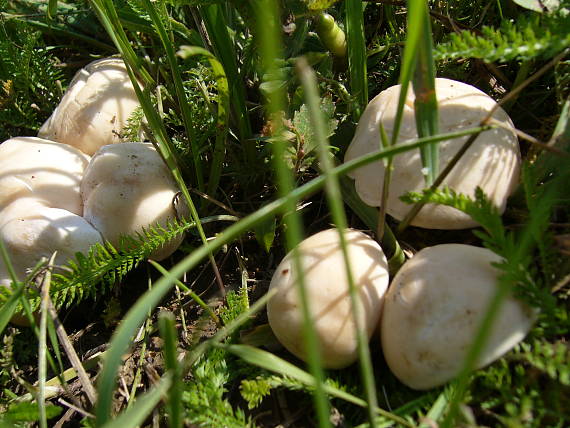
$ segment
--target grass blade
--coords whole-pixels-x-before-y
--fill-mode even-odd
[[[229,128],[228,124],[229,118],[230,96],[228,84],[228,80],[222,65],[213,54],[203,48],[190,46],[181,46],[176,56],[186,59],[192,56],[199,55],[204,55],[209,62],[214,74],[217,84],[217,88],[219,100],[217,111],[216,137],[210,173],[208,180],[207,195],[214,197],[221,175],[225,153],[225,146]]]
[[[39,415],[39,424],[41,428],[47,428],[47,422],[46,405],[45,401],[46,393],[47,363],[47,327],[48,317],[49,295],[49,291],[51,280],[51,267],[53,266],[56,255],[55,252],[51,257],[48,263],[48,268],[46,269],[42,283],[41,292],[42,296],[38,345],[38,391],[37,400]]]
[[[308,386],[313,387],[316,385],[316,380],[312,375],[275,355],[264,350],[246,345],[217,345],[225,350],[239,357],[250,364],[254,365],[275,373],[292,378]],[[330,385],[326,384],[323,387],[326,393],[333,397],[338,398],[356,405],[360,407],[368,407],[367,402],[347,392]],[[394,414],[376,407],[373,410],[377,416],[379,414],[405,427],[412,427],[415,426],[402,418]]]
[[[299,274],[295,283],[297,287],[301,302],[301,309],[303,316],[303,334],[308,363],[310,371],[317,381],[313,398],[319,426],[325,428],[330,426],[329,415],[329,404],[323,388],[324,373],[322,365],[319,346],[311,315],[310,306],[305,288],[303,269],[297,249],[297,244],[303,239],[302,222],[292,199],[285,207],[289,215],[284,219],[285,227],[285,234],[288,247],[292,249],[293,267]],[[273,131],[272,142],[273,162],[275,167],[279,194],[283,197],[294,191],[294,183],[291,171],[285,162],[286,156],[287,141],[283,138],[284,130],[282,112],[286,111],[286,100],[283,85],[274,85],[272,90],[268,91],[268,100],[267,105],[268,119],[272,124]],[[282,58],[282,43],[280,37],[281,27],[278,3],[274,0],[263,0],[256,9],[257,33],[258,40],[261,50],[262,66],[266,76],[272,76],[275,80],[279,75],[277,61]]]
[[[373,409],[378,407],[373,371],[367,337],[364,326],[359,325],[358,308],[358,294],[355,286],[344,235],[344,230],[348,227],[338,178],[329,174],[333,167],[323,119],[320,110],[320,98],[318,94],[316,75],[310,68],[305,59],[301,57],[297,64],[309,111],[311,122],[317,143],[320,165],[325,177],[327,201],[335,224],[339,231],[339,236],[349,287],[349,294],[351,302],[351,309],[355,323],[359,363],[361,379],[365,390],[370,426],[376,427],[376,416]]]
[[[360,115],[368,103],[367,66],[366,45],[364,36],[363,9],[364,6],[362,0],[346,0],[345,4],[346,20],[345,22],[347,35],[349,72],[350,85],[352,94],[357,100],[358,109],[354,112],[353,117],[355,120],[359,120]]]
[[[183,390],[182,379],[182,368],[177,359],[177,349],[178,343],[174,317],[172,313],[168,312],[164,312],[159,315],[158,323],[160,334],[164,342],[163,349],[165,364],[165,368],[170,374],[172,380],[168,393],[168,399],[167,403],[169,422],[169,427],[174,428],[179,428],[183,426],[182,411],[182,394]]]
[[[421,32],[418,46],[416,52],[416,63],[413,81],[415,96],[414,107],[417,132],[419,137],[425,137],[435,135],[439,132],[439,126],[438,109],[435,85],[435,68],[432,49],[432,39],[430,19],[425,0],[409,0],[408,14],[418,16],[414,21],[422,20]],[[426,185],[431,186],[439,171],[439,158],[438,145],[434,144],[425,147],[420,151],[421,155],[422,165],[425,171]]]
[[[159,37],[165,52],[172,76],[177,98],[188,140],[190,144],[197,187],[200,191],[204,191],[204,179],[202,171],[202,165],[200,157],[200,148],[197,146],[193,124],[192,115],[184,87],[180,71],[177,63],[175,51],[172,38],[167,32],[162,19],[159,15],[153,3],[149,0],[141,0],[144,6],[146,11],[149,15],[153,25]],[[167,14],[164,10],[163,15]]]
[[[230,92],[232,103],[232,110],[237,122],[239,138],[244,146],[246,159],[250,166],[254,164],[256,158],[255,147],[255,142],[251,140],[252,133],[246,101],[245,87],[242,77],[239,72],[235,46],[230,36],[221,4],[212,4],[199,9],[204,21],[215,54],[220,60],[230,83]]]

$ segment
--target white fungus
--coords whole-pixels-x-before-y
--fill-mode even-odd
[[[357,346],[355,320],[352,311],[344,259],[337,229],[329,229],[316,234],[302,241],[298,246],[301,262],[304,269],[306,291],[314,325],[319,341],[324,367],[331,368],[341,368],[352,364],[357,358]],[[359,325],[364,328],[368,337],[372,334],[378,322],[384,296],[388,283],[387,261],[381,248],[376,242],[362,232],[349,229],[344,232],[350,263],[358,298],[358,313]],[[271,281],[270,290],[277,289],[276,294],[268,301],[267,310],[269,323],[275,335],[288,350],[301,359],[306,359],[303,335],[303,318],[297,284],[299,272],[294,269],[292,253],[289,253],[278,266]]]
[[[443,384],[453,379],[460,372],[492,298],[496,292],[500,271],[491,264],[502,261],[499,256],[487,249],[461,244],[444,244],[423,249],[403,265],[393,280],[386,295],[381,324],[381,337],[384,356],[392,372],[405,384],[414,389],[429,389]],[[524,338],[532,326],[535,316],[528,306],[513,297],[508,297],[504,302],[487,337],[486,343],[476,362],[476,367],[481,368],[499,358]]]
[[[176,218],[173,201],[178,189],[176,184],[169,170],[159,154],[150,143],[124,143],[104,146],[95,153],[85,172],[81,187],[81,193],[84,205],[84,217],[102,234],[105,239],[115,246],[119,245],[121,236],[142,233],[144,229],[158,225],[165,226]],[[176,250],[184,238],[181,234],[152,254],[153,259],[160,260],[166,258]]]
[[[123,61],[117,58],[105,58],[90,63],[76,74],[58,106],[39,131],[38,136],[70,145],[76,147],[85,153],[91,155],[101,146],[120,142],[120,135],[130,116],[139,105],[137,97]]]
[[[520,167],[520,151],[512,122],[503,109],[497,108],[492,117],[504,126],[483,132],[455,166],[442,185],[472,197],[479,186],[502,213],[505,209],[507,199],[517,184]],[[473,86],[449,79],[437,78],[436,91],[439,113],[439,129],[441,133],[455,132],[477,126],[497,103],[492,98]],[[354,137],[345,155],[345,162],[380,149],[380,123],[391,139],[397,108],[400,84],[389,88],[379,94],[369,103],[360,120]],[[398,199],[407,192],[418,191],[426,187],[419,149],[414,149],[395,156],[386,212],[398,220],[403,219],[411,207]],[[469,216],[451,207],[427,204],[410,224],[420,227],[438,229],[461,229],[478,225]],[[371,206],[380,206],[385,167],[382,161],[377,161],[360,168],[349,174],[355,181],[356,190],[364,202]],[[408,142],[417,138],[414,108],[414,93],[410,87],[406,99],[398,144]],[[465,136],[439,143],[440,170],[448,163],[469,137]]]

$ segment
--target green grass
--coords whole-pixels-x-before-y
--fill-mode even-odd
[[[459,426],[564,426],[570,424],[570,414],[562,404],[570,395],[564,348],[570,329],[567,244],[570,195],[565,187],[570,151],[567,76],[569,14],[562,11],[538,13],[512,4],[457,1],[440,8],[420,0],[387,5],[380,2],[307,0],[213,1],[90,0],[88,8],[81,2],[51,0],[41,8],[31,0],[1,1],[0,63],[0,123],[6,138],[37,130],[61,94],[58,84],[42,80],[50,76],[64,84],[78,67],[93,58],[118,53],[124,58],[142,108],[129,129],[144,129],[167,163],[190,209],[190,218],[125,241],[125,248],[99,247],[70,264],[69,272],[45,276],[43,298],[33,284],[41,264],[26,278],[18,278],[2,241],[0,253],[15,286],[0,293],[0,334],[13,346],[39,350],[32,364],[16,353],[1,359],[0,424],[54,424],[65,405],[46,397],[48,381],[71,367],[57,340],[48,310],[49,296],[58,310],[67,307],[66,331],[77,332],[93,321],[96,328],[85,337],[108,336],[102,366],[89,369],[96,375],[97,404],[73,415],[75,422],[98,427],[171,426],[277,426],[298,411],[295,426],[335,426],[330,415],[339,413],[346,426]],[[293,249],[295,265],[302,268],[296,246],[303,238],[330,226],[368,228],[383,242],[393,272],[403,263],[404,251],[447,241],[482,244],[503,257],[499,285],[456,381],[429,392],[410,391],[389,372],[375,338],[370,345],[362,330],[357,328],[358,364],[338,372],[323,369],[302,270],[298,282],[307,362],[300,362],[278,346],[266,324],[264,310],[269,280],[282,254]],[[439,165],[438,142],[460,135],[468,138],[462,152],[492,125],[483,122],[459,133],[441,134],[434,90],[435,76],[449,76],[477,85],[506,104],[517,127],[558,151],[554,154],[521,141],[524,163],[522,181],[502,218],[480,193],[474,200],[437,187],[452,166]],[[421,150],[428,191],[405,196],[416,212],[427,202],[452,206],[469,214],[483,226],[479,230],[448,233],[407,228],[413,213],[400,224],[360,201],[346,173],[380,159],[387,164],[385,182],[389,184],[392,158],[408,150]],[[512,293],[541,311],[529,338],[489,368],[472,371],[506,296]],[[396,81],[402,85],[392,138],[384,137],[375,153],[338,165],[369,99]],[[324,10],[335,17],[335,39],[344,30],[347,47],[347,63],[313,32]],[[403,144],[396,144],[409,85],[420,95],[415,103],[418,138]],[[151,248],[182,232],[187,233],[184,245],[171,259],[142,268]],[[96,313],[78,315],[87,303],[99,308],[112,292],[122,309],[108,328]],[[32,335],[15,335],[8,322],[17,310],[33,321]],[[137,360],[133,384],[124,385],[125,357]],[[17,397],[34,402],[34,410],[13,407]],[[91,16],[91,25],[78,28],[70,17]],[[358,309],[350,273],[348,280],[353,311]],[[340,236],[347,272],[351,271],[342,232]],[[279,412],[268,418],[266,408],[277,402]],[[88,40],[93,52],[77,49]],[[137,289],[137,282],[152,284],[147,290]],[[539,111],[528,111],[540,100],[544,101]],[[195,82],[188,81],[202,70],[203,76]],[[198,201],[192,191],[206,198]]]

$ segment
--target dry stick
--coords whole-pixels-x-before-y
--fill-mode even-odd
[[[507,126],[503,123],[493,118],[492,117],[489,121],[491,125],[492,125],[515,132],[519,138],[525,140],[530,143],[538,147],[543,150],[551,152],[564,157],[570,157],[570,153],[552,146],[547,143],[543,142],[532,136],[518,129],[513,129]]]
[[[59,398],[58,401],[61,405],[62,404],[67,407],[71,410],[80,414],[85,417],[87,417],[94,420],[95,416],[94,415],[88,412],[83,409],[68,402],[61,398]]]
[[[39,424],[40,428],[47,428],[47,418],[45,405],[46,395],[45,397],[47,369],[47,311],[49,300],[49,293],[51,282],[51,272],[57,252],[54,252],[51,256],[41,284],[40,295],[41,295],[39,340],[38,341],[39,346],[38,353],[38,390],[36,400],[38,404]]]
[[[76,372],[79,379],[88,398],[92,405],[95,404],[97,397],[95,389],[92,384],[89,377],[86,372],[79,357],[78,356],[63,326],[58,317],[57,312],[49,296],[47,297],[48,303],[48,311],[53,320],[57,335],[64,350],[68,358]]]
[[[532,76],[531,76],[508,94],[498,103],[494,106],[484,119],[477,126],[483,126],[487,125],[495,111],[502,105],[515,97],[526,87],[544,74],[570,52],[568,48],[562,52],[546,64]],[[481,132],[471,135],[468,139],[439,175],[429,189],[432,193],[443,181],[451,171],[460,159],[471,146]],[[397,229],[400,234],[408,227],[411,222],[426,203],[424,198],[415,204],[400,224]]]

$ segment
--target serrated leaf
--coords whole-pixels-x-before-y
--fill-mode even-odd
[[[315,150],[317,146],[317,142],[311,124],[309,112],[306,104],[303,104],[298,111],[294,112],[293,127],[302,140],[305,155]],[[335,105],[329,97],[321,98],[320,109],[322,113],[325,124],[326,137],[332,136],[338,125],[338,120],[334,119]]]

